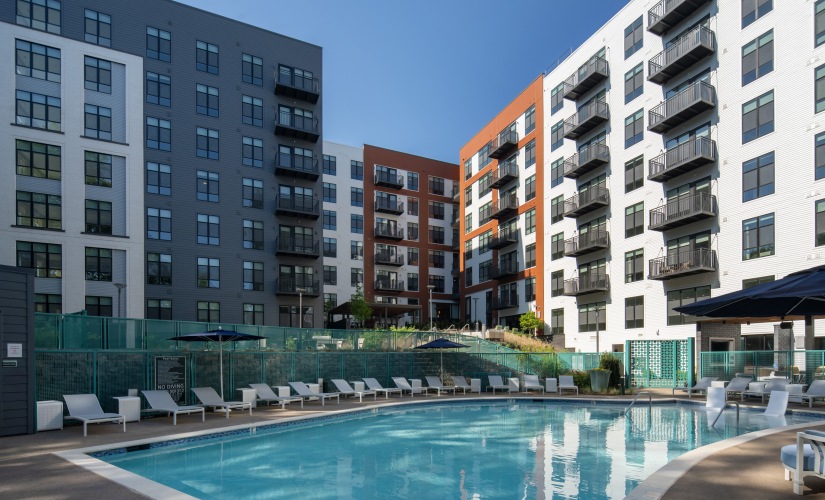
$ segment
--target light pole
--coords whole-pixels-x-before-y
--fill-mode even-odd
[[[296,290],[299,294],[299,329],[302,328],[303,313],[302,312],[302,295],[306,290],[305,288],[301,287],[297,287]]]
[[[600,351],[599,350],[599,309],[597,305],[596,308],[596,351],[597,355]]]
[[[118,317],[122,317],[121,302],[121,294],[123,289],[127,287],[127,284],[123,283],[113,283],[113,285],[117,288],[118,306],[117,305],[118,310],[117,313]]]
[[[477,309],[477,305],[479,298],[480,297],[473,297],[474,305],[474,329],[478,321]]]
[[[435,287],[434,285],[428,285],[427,287],[429,291],[429,313],[428,313],[430,317],[430,331],[434,330],[433,329],[433,303],[432,294]]]

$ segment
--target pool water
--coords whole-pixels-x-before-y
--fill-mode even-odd
[[[427,498],[621,498],[656,470],[683,453],[708,444],[767,427],[817,421],[814,416],[788,416],[770,420],[743,409],[737,425],[734,409],[727,410],[714,429],[708,426],[715,416],[694,405],[635,405],[626,417],[624,405],[576,404],[519,400],[454,404],[430,404],[372,410],[338,418],[316,420],[306,423],[271,427],[220,438],[205,439],[98,457],[107,462],[199,498],[321,499],[332,498]]]

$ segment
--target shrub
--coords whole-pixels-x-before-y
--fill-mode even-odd
[[[606,352],[601,355],[599,368],[609,370],[611,371],[609,382],[609,387],[619,387],[621,372],[621,362],[620,358],[612,353]]]
[[[573,370],[569,374],[573,376],[574,384],[579,387],[580,392],[585,391],[589,391],[590,385],[591,385],[589,373],[587,371]]]

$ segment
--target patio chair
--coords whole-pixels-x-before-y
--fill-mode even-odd
[[[164,390],[145,390],[141,391],[152,410],[146,410],[149,411],[166,412],[167,416],[171,415],[173,419],[173,425],[176,425],[176,419],[178,414],[184,414],[201,413],[202,417],[202,421],[205,421],[205,408],[202,406],[180,406],[174,401],[168,391]]]
[[[272,402],[280,403],[283,410],[285,410],[285,403],[300,402],[301,407],[303,410],[303,397],[297,396],[292,396],[282,397],[276,394],[268,384],[249,384],[251,388],[255,389],[258,402],[266,402],[268,406]]]
[[[675,391],[679,390],[687,393],[690,399],[692,392],[699,392],[706,391],[710,387],[712,382],[717,380],[719,377],[703,377],[692,387],[674,387],[672,391],[672,395],[675,395]]]
[[[433,389],[437,391],[437,395],[441,396],[440,395],[442,391],[447,392],[452,391],[454,395],[456,388],[451,386],[445,386],[439,378],[435,376],[426,376],[425,378],[428,385],[427,390]]]
[[[757,416],[772,417],[781,417],[785,415],[789,399],[789,392],[782,390],[775,390],[770,393],[769,401],[767,407],[763,413],[757,415]]]
[[[800,396],[795,396],[801,398],[801,403],[804,403],[807,398],[809,404],[809,408],[812,408],[813,403],[815,399],[825,399],[825,380],[814,380],[805,392]]]
[[[578,388],[575,384],[573,376],[567,375],[560,375],[559,378],[559,387],[558,385],[559,394],[563,393],[564,390],[571,390],[575,391],[578,396],[578,392],[579,394]]]
[[[92,394],[77,394],[73,395],[63,395],[69,414],[65,419],[81,421],[83,425],[83,436],[87,437],[87,423],[93,423],[114,422],[123,424],[123,431],[126,432],[126,423],[125,416],[120,414],[104,412],[96,395]]]
[[[464,376],[460,376],[452,375],[452,379],[455,389],[462,389],[464,394],[466,395],[467,390],[471,390],[472,393],[472,388],[467,382]]]
[[[250,416],[252,415],[252,406],[250,402],[230,401],[224,401],[214,388],[210,387],[201,387],[197,388],[192,388],[192,390],[203,406],[213,408],[213,412],[218,408],[222,408],[225,412],[225,418],[229,418],[229,413],[231,409],[238,409],[243,410],[248,408]]]
[[[379,393],[384,393],[387,400],[390,393],[398,393],[400,397],[403,397],[403,393],[401,389],[397,388],[383,388],[379,382],[374,378],[362,378],[369,389],[369,390],[373,390]]]
[[[742,393],[748,390],[748,387],[752,380],[751,378],[741,377],[735,377],[729,382],[725,388],[726,396],[728,399],[731,395],[739,393],[743,400],[744,398]]]
[[[531,389],[541,389],[542,393],[546,392],[545,391],[545,387],[541,384],[537,375],[524,374],[524,391],[527,392]]]
[[[803,495],[804,481],[805,476],[816,476],[825,479],[825,432],[813,430],[805,430],[797,433],[796,443],[781,447],[780,457],[785,471],[785,480],[793,480],[793,492],[798,495]]]
[[[493,390],[494,395],[496,390],[509,391],[509,384],[504,383],[501,376],[497,375],[488,375],[488,382],[487,391]]]
[[[358,391],[354,390],[346,380],[340,379],[331,379],[332,382],[336,387],[339,392],[344,395],[351,396],[357,395],[359,398],[359,402],[363,402],[363,395],[373,395],[375,401],[377,398],[377,391],[370,390],[366,390]]]
[[[325,399],[330,399],[334,397],[340,405],[340,394],[336,393],[312,392],[306,384],[302,382],[297,381],[295,382],[289,382],[289,384],[297,394],[307,401],[310,401],[316,399],[320,400],[322,406],[325,406]]]
[[[415,393],[421,393],[426,395],[427,388],[423,387],[412,387],[405,377],[392,377],[392,379],[395,384],[402,392],[409,391],[412,397],[414,397]]]
[[[751,389],[752,385],[749,385],[749,389],[742,392],[742,399],[746,396],[759,396],[764,404],[765,396],[770,396],[771,392],[776,391],[783,391],[790,382],[790,380],[785,378],[776,378],[768,381],[758,389]]]

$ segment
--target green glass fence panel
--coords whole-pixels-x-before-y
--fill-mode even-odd
[[[318,360],[318,378],[323,379],[324,383],[322,390],[333,392],[338,391],[330,381],[332,379],[337,379],[342,377],[344,372],[344,359],[341,353],[335,352],[320,352],[317,354]]]
[[[60,337],[61,315],[47,315],[35,314],[34,324],[35,326],[35,348],[40,349],[58,349],[61,347],[60,342]]]
[[[105,348],[104,339],[105,318],[99,317],[66,315],[63,319],[63,347],[69,349],[98,349]]]
[[[62,396],[66,394],[86,394],[95,392],[94,361],[94,352],[46,351],[37,351],[35,355],[36,400],[54,400],[63,401]]]
[[[96,392],[104,411],[118,413],[118,404],[114,397],[127,396],[129,388],[136,389],[145,389],[145,376],[147,369],[147,355],[142,352],[121,352],[109,350],[99,352],[94,355],[97,384]]]
[[[294,379],[291,381],[299,381],[312,383],[316,382],[319,377],[318,372],[318,355],[314,352],[297,352],[293,354],[294,364]]]
[[[220,394],[220,353],[217,351],[203,351],[201,352],[191,352],[191,364],[192,366],[191,387],[212,387]],[[231,379],[231,369],[230,356],[224,353],[223,360],[224,399],[231,400],[235,389],[230,385]]]
[[[271,386],[287,386],[289,381],[297,380],[292,371],[293,353],[280,352],[276,353],[269,352],[264,354],[264,363],[265,383]]]
[[[262,375],[262,365],[263,359],[261,354],[257,352],[231,352],[232,375],[231,380],[233,393],[229,396],[228,391],[226,397],[235,400],[240,400],[243,396],[237,389],[244,388],[248,388],[250,383],[264,383],[261,379]]]
[[[145,330],[145,348],[155,350],[169,350],[177,348],[179,343],[167,339],[177,336],[177,322],[158,320],[144,320]]]
[[[106,343],[109,349],[144,349],[144,320],[117,318],[111,318],[107,321],[108,325],[106,330],[108,334],[108,340]]]

